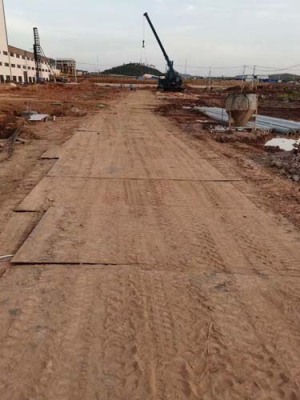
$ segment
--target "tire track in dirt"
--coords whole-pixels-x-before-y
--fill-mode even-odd
[[[82,132],[64,150],[46,182],[26,202],[33,208],[39,208],[48,197],[55,201],[35,231],[37,242],[31,242],[29,256],[41,245],[39,255],[44,265],[28,265],[14,267],[0,279],[0,399],[73,400],[177,399],[232,400],[250,399],[295,400],[299,397],[299,315],[297,311],[299,278],[289,276],[299,274],[296,232],[287,233],[277,222],[258,208],[230,183],[171,181],[177,175],[193,177],[203,168],[202,173],[211,172],[240,175],[222,160],[198,161],[198,153],[182,142],[175,126],[144,109],[147,100],[153,101],[147,93],[135,93],[116,106],[115,112],[106,112],[102,118],[96,117],[84,127],[88,132]],[[70,182],[65,175],[74,171],[74,163],[78,163],[75,175],[88,175],[83,179]],[[144,173],[142,180],[128,179],[136,168]],[[96,255],[92,262],[102,261],[103,265],[85,266],[87,256]],[[67,253],[78,266],[58,264],[69,261]],[[53,185],[52,192],[48,190],[49,181]],[[66,180],[57,184],[52,183],[62,178]],[[92,180],[96,176],[110,178]],[[161,179],[152,182],[149,176]],[[55,261],[58,265],[45,265]]]
[[[11,318],[11,322],[6,333],[5,340],[5,346],[1,347],[0,370],[4,372],[0,376],[0,392],[4,397],[0,396],[3,400],[7,399],[11,399],[10,395],[8,394],[11,389],[13,384],[15,393],[22,392],[22,384],[17,378],[16,382],[11,382],[11,377],[14,373],[15,370],[22,361],[24,354],[28,352],[28,348],[19,348],[19,344],[22,340],[30,344],[31,332],[28,331],[28,327],[33,323],[33,316],[37,311],[37,299],[34,294],[30,294],[24,301],[22,304],[22,308],[14,308],[9,310],[10,315],[16,318]],[[15,350],[16,348],[20,349],[16,354]]]
[[[214,306],[213,313],[213,323],[210,338],[210,369],[204,380],[205,392],[210,391],[211,398],[229,398],[238,399],[240,395],[240,385],[244,386],[244,394],[245,398],[253,396],[257,399],[265,399],[266,394],[274,398],[295,398],[299,390],[296,382],[291,385],[285,374],[288,368],[282,362],[278,356],[278,349],[269,345],[273,342],[265,339],[264,329],[257,329],[253,318],[255,314],[248,311],[248,307],[242,299],[243,293],[237,290],[237,285],[228,278],[220,276],[218,277],[211,277],[206,282],[198,276],[193,280],[195,285],[201,288]]]
[[[141,282],[139,274],[133,274],[130,272],[119,271],[115,276],[111,276],[111,279],[103,287],[103,299],[105,302],[105,318],[104,325],[105,337],[103,341],[103,350],[104,370],[108,399],[123,399],[125,395],[129,398],[139,398],[147,393],[148,398],[153,395],[153,383],[150,378],[153,373],[151,366],[151,355],[149,358],[149,346],[151,346],[151,342],[144,342],[145,321],[143,319],[143,293],[139,285]]]
[[[55,379],[52,380],[52,384],[48,389],[54,399],[58,398],[63,400],[71,398],[75,395],[84,398],[86,387],[86,379],[88,372],[88,367],[87,363],[91,345],[92,338],[90,328],[90,323],[93,310],[93,302],[94,292],[89,278],[89,274],[85,275],[81,274],[75,283],[76,291],[76,299],[66,308],[65,312],[70,318],[70,323],[67,330],[64,332],[60,346],[64,352],[57,352],[58,359],[54,360],[54,369],[57,363],[60,367],[60,375],[56,374]],[[77,369],[77,378],[75,382],[73,378],[73,368]]]
[[[57,323],[57,330],[51,338],[46,356],[48,360],[39,378],[39,383],[34,387],[36,399],[69,399],[78,396],[78,398],[85,398],[88,387],[87,382],[89,374],[88,362],[91,350],[94,335],[91,329],[91,321],[94,308],[95,289],[89,271],[86,273],[82,272],[75,274],[71,274],[71,282],[64,282],[69,288],[63,287],[67,295],[64,299],[63,310],[57,304],[57,311],[60,317]],[[74,379],[74,371],[76,371],[76,379]],[[94,388],[96,391],[96,384]]]
[[[13,339],[5,337],[0,338],[1,346],[7,348],[8,354],[0,360],[1,372],[10,364],[11,374],[1,378],[0,399],[22,398],[49,399],[95,399],[103,397],[109,399],[141,398],[162,399],[171,396],[175,399],[230,399],[250,398],[265,399],[266,393],[276,399],[290,399],[298,393],[296,382],[297,376],[289,364],[281,359],[282,355],[269,335],[264,337],[264,327],[255,320],[255,313],[243,299],[244,289],[230,276],[223,274],[193,274],[159,271],[143,271],[141,267],[125,267],[101,267],[36,267],[36,273],[32,277],[34,269],[29,270],[27,282],[23,281],[23,267],[17,271],[18,279],[22,282],[21,293],[10,300],[10,308],[21,302],[25,304],[24,313],[17,316],[19,324],[13,331]],[[13,290],[14,280],[9,273],[4,284]],[[31,334],[32,347],[24,346]],[[22,349],[18,357],[14,358],[16,349]],[[4,319],[0,317],[0,326],[2,333]],[[23,368],[31,362],[32,369]],[[31,332],[33,327],[37,333],[34,337]],[[283,339],[288,331],[280,333]],[[279,348],[284,350],[282,339]],[[49,311],[52,318],[49,326]],[[37,320],[40,325],[37,331]],[[3,294],[0,299],[2,305]]]

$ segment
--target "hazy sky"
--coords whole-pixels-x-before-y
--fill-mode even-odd
[[[106,66],[117,65],[127,62],[147,61],[163,70],[164,60],[147,23],[146,26],[146,50],[142,51],[143,29],[143,12],[148,12],[171,58],[182,72],[187,59],[187,72],[207,75],[209,66],[217,68],[213,73],[224,74],[240,74],[244,64],[277,67],[291,66],[300,63],[300,0],[148,0],[52,0],[48,1],[34,0],[4,0],[5,4],[10,44],[29,50],[32,46],[32,27],[37,26],[40,32],[42,48],[46,54],[54,58],[59,57],[75,58],[78,62],[94,64],[89,66],[80,63],[79,68],[96,69],[97,61],[102,71]],[[235,69],[221,69],[224,67],[240,67]],[[300,67],[290,70],[300,72]]]

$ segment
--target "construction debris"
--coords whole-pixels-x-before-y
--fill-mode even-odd
[[[15,143],[19,135],[22,131],[23,129],[23,125],[18,127],[10,138],[9,141],[10,142],[8,150],[8,157],[11,157],[13,153],[14,149]]]
[[[15,256],[10,254],[8,255],[0,256],[0,262],[8,261],[9,260]]]
[[[276,168],[280,174],[296,182],[300,183],[300,154],[293,150],[291,151],[280,151],[269,155],[269,164],[272,168]]]
[[[48,114],[32,114],[29,119],[30,122],[45,122],[49,120],[47,119],[51,116]]]
[[[23,112],[22,113],[22,117],[28,120],[30,119],[32,115],[35,115],[39,113],[37,111],[27,110]]]
[[[274,138],[266,143],[265,146],[266,148],[270,148],[275,149],[286,151],[293,151],[293,150],[297,151],[297,149],[300,144],[300,139],[298,140],[282,138]]]
[[[211,98],[208,98],[206,93],[199,91],[197,96],[193,91],[189,98],[185,92],[186,99],[179,99],[169,95],[165,98],[169,103],[160,105],[157,110],[161,115],[170,117],[180,124],[183,130],[190,135],[201,140],[205,140],[209,137],[220,143],[231,143],[234,147],[234,152],[242,151],[260,163],[265,166],[271,167],[280,175],[296,182],[300,182],[300,145],[299,140],[300,122],[297,122],[297,114],[288,113],[284,114],[280,107],[280,112],[276,113],[276,106],[272,115],[272,103],[270,99],[269,108],[263,108],[263,112],[269,113],[271,116],[258,116],[256,129],[254,131],[255,123],[251,122],[244,127],[233,127],[228,130],[228,114],[225,109],[220,106],[226,102],[225,93],[222,98],[218,98],[216,93],[210,93]],[[267,142],[274,138],[274,133],[281,133],[282,137],[277,139],[287,139],[279,145],[279,141]],[[292,138],[287,138],[288,133],[292,135]],[[294,146],[298,141],[298,147]],[[226,152],[230,148],[226,146]],[[278,115],[284,118],[277,118]],[[199,111],[203,114],[199,116]],[[269,146],[270,143],[275,146]]]

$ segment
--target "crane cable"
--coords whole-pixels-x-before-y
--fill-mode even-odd
[[[145,19],[143,15],[143,35],[142,48],[145,48]]]
[[[145,19],[143,15],[143,28],[142,36],[143,34],[142,43],[141,56],[140,60],[140,64],[144,64],[146,65],[148,64],[147,53],[145,44],[146,40],[146,32]]]

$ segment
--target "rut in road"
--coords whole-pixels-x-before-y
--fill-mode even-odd
[[[45,399],[49,400],[150,399],[283,399],[294,400],[299,398],[300,324],[298,308],[300,300],[299,233],[279,223],[275,217],[259,208],[234,185],[241,180],[238,169],[221,155],[212,151],[204,142],[202,148],[190,146],[176,125],[152,112],[157,101],[152,93],[141,91],[129,95],[113,107],[90,119],[63,147],[47,154],[57,159],[50,171],[20,204],[13,222],[20,220],[23,232],[31,232],[20,247],[13,260],[14,266],[0,278],[0,400]],[[41,217],[34,230],[25,228],[27,215]],[[8,227],[2,237],[3,249],[7,244],[5,237],[10,238]]]

